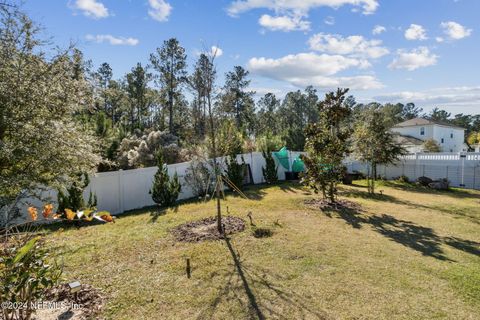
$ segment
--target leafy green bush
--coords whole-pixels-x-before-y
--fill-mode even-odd
[[[167,167],[163,160],[163,156],[161,150],[157,154],[157,160],[158,170],[155,175],[151,192],[153,201],[161,206],[165,206],[165,207],[174,205],[178,197],[181,190],[181,186],[178,177],[177,173],[175,173],[171,180],[169,177]]]
[[[270,150],[266,152],[264,150],[262,153],[264,158],[266,162],[266,166],[262,168],[263,177],[267,184],[273,184],[277,182],[278,178],[277,172],[278,166],[276,166],[275,161]]]
[[[210,170],[208,162],[200,160],[198,157],[194,157],[191,162],[189,167],[186,172],[185,177],[185,182],[191,187],[193,191],[196,196],[205,196],[209,192],[213,192],[215,177],[213,170]]]
[[[44,296],[46,290],[56,285],[61,276],[63,270],[54,261],[50,261],[51,252],[44,247],[40,237],[22,236],[20,237],[11,237],[5,242],[1,248],[0,263],[0,278],[1,282],[0,299],[2,306],[3,318],[7,320],[20,319],[30,319],[32,315],[35,311],[33,303],[41,301]]]

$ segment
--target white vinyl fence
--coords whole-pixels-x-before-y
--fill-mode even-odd
[[[130,170],[121,170],[112,172],[98,173],[90,176],[90,183],[84,191],[84,198],[87,199],[90,193],[96,194],[98,200],[97,205],[99,210],[106,210],[113,214],[120,214],[126,211],[143,208],[154,205],[150,192],[152,185],[154,176],[157,171],[158,167],[150,167]],[[43,202],[36,197],[25,198],[20,202],[16,206],[21,216],[13,219],[7,218],[7,207],[0,208],[0,222],[9,220],[12,224],[23,223],[27,217],[27,206],[42,207],[44,202],[57,204],[57,192],[54,190],[48,190],[40,193],[40,198],[44,199]],[[243,157],[245,164],[249,164],[253,184],[264,183],[262,169],[265,165],[265,160],[261,152],[254,152],[236,156],[239,163]],[[170,177],[176,172],[179,178],[182,188],[179,196],[179,200],[188,199],[194,197],[193,189],[186,183],[185,178],[187,171],[190,166],[190,162],[185,162],[167,166]],[[285,180],[285,169],[275,160],[278,166],[277,174],[280,180]],[[291,167],[294,159],[302,153],[298,152],[289,151],[289,162]],[[225,169],[225,158],[218,158],[219,165]],[[44,219],[39,214],[39,220]]]
[[[480,189],[480,153],[418,153],[405,156],[402,160],[395,165],[381,166],[377,167],[377,174],[388,179],[394,179],[403,175],[407,176],[411,181],[415,181],[418,177],[425,176],[434,179],[433,180],[447,178],[452,186],[473,189]],[[345,162],[349,172],[361,172],[367,175],[367,166],[363,163],[353,160]]]
[[[434,179],[448,178],[452,186],[474,189],[480,189],[480,153],[432,153],[430,154],[414,154],[403,157],[401,161],[395,165],[379,166],[376,173],[388,179],[393,179],[403,175],[407,176],[411,181],[415,181],[418,177],[425,176]],[[158,167],[145,168],[129,170],[123,170],[112,172],[98,173],[91,176],[91,181],[84,194],[86,200],[90,192],[96,193],[98,200],[97,207],[101,210],[106,210],[114,214],[119,214],[129,210],[138,209],[154,205],[149,192],[152,186],[153,179]],[[239,161],[242,157],[247,165],[249,164],[254,184],[264,183],[262,169],[265,165],[265,160],[260,152],[254,152],[236,156]],[[168,171],[170,175],[177,173],[182,186],[180,200],[194,197],[193,189],[185,182],[185,175],[190,165],[190,161],[176,164],[168,165]],[[355,160],[345,160],[349,172],[358,171],[367,174],[367,165]],[[34,205],[39,207],[43,204],[39,201],[31,199],[22,203],[20,211],[25,213],[27,205]],[[277,161],[279,181],[285,179],[285,169]],[[303,152],[289,152],[290,168],[294,159]],[[55,191],[48,191],[43,195],[48,195],[54,204],[57,198]],[[219,157],[219,162],[224,165],[224,159]]]
[[[90,192],[96,193],[98,200],[97,207],[101,210],[106,210],[114,214],[118,214],[126,211],[154,205],[154,203],[149,192],[152,186],[154,176],[157,171],[157,167],[144,168],[129,170],[123,170],[112,172],[98,173],[92,176],[90,184],[86,189],[84,194],[87,199]],[[254,184],[265,183],[261,168],[265,166],[265,160],[260,152],[254,152],[237,156],[237,161],[243,158],[246,164],[249,164]],[[182,186],[181,192],[179,200],[193,198],[194,194],[191,187],[185,182],[185,175],[190,165],[190,161],[176,164],[168,165],[168,171],[171,176],[176,172]],[[278,165],[278,173],[279,179],[285,179],[285,170],[282,166]],[[301,154],[300,152],[289,152],[290,167],[294,158]],[[219,158],[219,163],[224,164],[224,158]]]

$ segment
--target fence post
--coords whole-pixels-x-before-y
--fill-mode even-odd
[[[118,172],[118,190],[119,212],[117,213],[122,213],[125,211],[124,208],[124,203],[123,184],[123,171],[121,168]]]
[[[466,154],[460,154],[461,162],[461,174],[462,174],[460,187],[465,187],[465,179],[464,181],[465,173],[465,164]]]
[[[417,175],[418,157],[418,154],[419,153],[415,152],[415,157],[414,172],[414,180],[417,180],[418,176]]]
[[[473,171],[473,189],[476,189],[476,171],[477,167],[475,165],[473,168],[474,173]]]

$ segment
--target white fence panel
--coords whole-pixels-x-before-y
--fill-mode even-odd
[[[480,153],[462,153],[456,154],[444,153],[436,154],[416,154],[404,156],[397,165],[379,166],[377,173],[391,180],[405,174],[412,182],[422,175],[435,179],[446,178],[451,181],[451,186],[480,189]],[[96,193],[98,201],[98,208],[116,214],[126,211],[154,205],[150,192],[154,175],[158,171],[156,167],[128,170],[122,170],[114,172],[98,173],[92,176],[90,184],[85,191],[84,195],[87,199],[90,192]],[[245,163],[249,164],[254,184],[264,183],[262,169],[265,165],[265,160],[261,152],[254,152],[237,156],[237,160],[243,159]],[[179,199],[187,199],[193,197],[194,193],[190,186],[185,182],[185,175],[191,163],[189,162],[168,165],[168,171],[171,176],[176,172],[179,177],[182,188]],[[367,173],[367,166],[361,162],[350,159],[344,162],[350,172],[358,172]],[[285,170],[275,158],[279,180],[285,180]],[[301,152],[289,152],[290,169],[294,159],[303,153]],[[225,169],[225,158],[217,158],[220,165]],[[56,192],[51,191],[50,194],[52,201],[56,201]]]
[[[88,198],[90,192],[97,194],[98,204],[98,208],[116,214],[131,210],[137,209],[154,205],[150,192],[153,182],[153,177],[157,171],[157,167],[144,168],[93,174],[90,184],[86,189],[84,193],[85,198]],[[262,169],[266,164],[261,152],[253,152],[247,154],[237,155],[237,162],[242,160],[250,166],[253,182],[255,184],[264,183],[263,173]],[[169,175],[173,176],[176,171],[182,187],[179,197],[180,200],[192,198],[194,195],[192,188],[186,183],[185,176],[190,165],[190,162],[167,165]],[[285,179],[285,170],[275,159],[278,169],[279,180]],[[300,152],[290,152],[289,157],[291,167],[293,159],[303,153]],[[225,158],[217,158],[219,165],[225,169]]]
[[[411,181],[415,181],[418,177],[425,176],[435,180],[446,178],[450,181],[451,185],[457,187],[462,187],[474,189],[480,189],[480,153],[459,153],[455,154],[449,153],[431,153],[429,154],[414,154],[403,157],[400,162],[395,165],[381,166],[377,167],[377,174],[385,177],[388,179],[393,179],[403,175],[407,176]],[[365,174],[368,172],[367,167],[363,162],[349,160],[346,164],[350,172],[360,172]]]

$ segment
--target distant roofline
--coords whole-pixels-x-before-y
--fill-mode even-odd
[[[466,129],[446,122],[433,120],[425,118],[423,118],[417,117],[419,118],[415,118],[399,123],[392,127],[394,128],[415,127],[419,126],[434,125],[438,125],[440,126],[454,128],[462,130],[466,130]],[[412,122],[415,120],[422,120],[428,122],[423,124],[417,124]]]
[[[423,145],[423,144],[425,141],[414,137],[409,135],[404,135],[397,132],[394,132],[393,135],[399,137],[400,137],[406,140],[403,144],[418,145]]]

